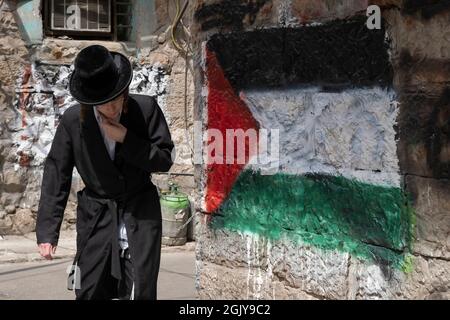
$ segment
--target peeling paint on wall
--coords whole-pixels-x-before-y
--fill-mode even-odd
[[[133,78],[130,84],[130,92],[140,94],[152,96],[156,97],[157,101],[163,112],[166,110],[166,97],[167,93],[166,89],[168,85],[169,78],[169,74],[161,67],[148,65],[144,65],[140,66],[136,66],[133,71]],[[167,117],[169,116],[166,112],[165,115]]]
[[[50,149],[54,134],[60,118],[66,109],[78,103],[69,93],[68,88],[70,74],[73,66],[65,65],[51,65],[35,63],[25,70],[18,89],[17,108],[20,112],[20,116],[16,118],[15,131],[12,138],[17,149],[17,162],[23,166],[42,166]],[[165,106],[165,98],[168,76],[161,68],[143,65],[135,67],[132,83],[130,85],[130,92],[148,95],[156,96],[163,110]]]

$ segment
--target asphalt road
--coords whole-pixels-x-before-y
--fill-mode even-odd
[[[66,269],[71,263],[72,259],[57,259],[59,260],[18,263],[0,264],[0,300],[73,300],[74,296],[73,292],[66,289],[67,279]],[[196,299],[195,282],[195,254],[191,251],[162,253],[160,272],[158,280],[158,299]]]

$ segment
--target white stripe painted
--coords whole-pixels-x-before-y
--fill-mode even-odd
[[[253,90],[241,91],[241,97],[247,104],[261,128],[272,129],[279,129],[279,171],[292,174],[301,174],[311,172],[338,174],[370,183],[395,186],[400,186],[400,180],[394,128],[398,111],[394,92],[377,87],[349,89],[339,93],[329,92],[321,92],[318,87],[294,87],[281,89]],[[248,167],[255,169],[264,169],[272,165],[253,164]]]

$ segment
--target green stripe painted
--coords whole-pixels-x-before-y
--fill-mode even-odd
[[[235,231],[255,233],[273,239],[279,239],[284,236],[325,249],[335,249],[351,253],[359,257],[370,259],[378,263],[404,269],[408,267],[409,259],[407,259],[413,235],[414,215],[409,199],[400,188],[379,186],[335,176],[313,174],[303,175],[291,175],[280,173],[273,175],[265,175],[249,170],[242,172],[228,197],[212,220],[212,228],[224,228]]]

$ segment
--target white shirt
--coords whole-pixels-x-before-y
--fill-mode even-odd
[[[101,125],[102,119],[100,115],[97,110],[97,106],[94,106],[94,111],[95,117],[98,123],[106,148],[111,159],[114,160],[116,142],[113,140],[108,138],[105,134]],[[121,248],[124,249],[128,248],[128,241],[126,229],[125,224],[122,218],[120,218],[119,225],[119,229],[118,227],[119,232],[118,236],[119,242]],[[121,113],[120,113],[117,120],[121,118],[120,117]]]

